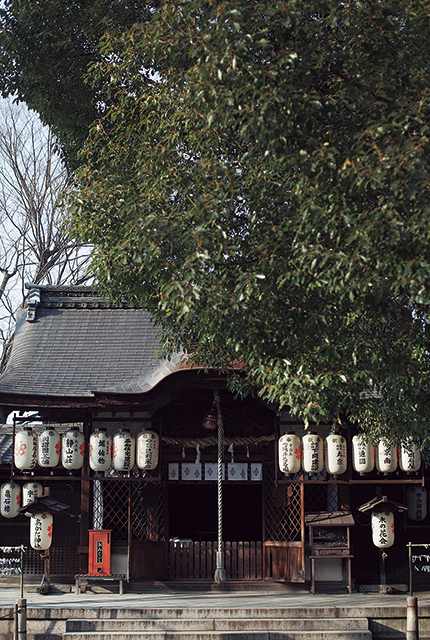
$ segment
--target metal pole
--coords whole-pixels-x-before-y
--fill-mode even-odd
[[[214,401],[216,406],[218,419],[217,421],[218,431],[218,482],[217,486],[218,492],[218,538],[216,560],[216,568],[214,576],[215,582],[219,584],[226,579],[224,564],[223,535],[223,526],[222,519],[223,515],[222,504],[222,473],[224,437],[223,424],[220,402],[220,397],[218,392],[214,392]]]
[[[408,551],[409,571],[409,596],[412,597],[413,595],[413,582],[412,561],[412,544],[410,541],[407,546],[408,546]]]
[[[24,576],[24,546],[21,546],[20,555],[20,598],[23,599]]]
[[[17,621],[17,640],[27,640],[27,600],[22,598],[17,601],[16,605]]]
[[[386,582],[386,561],[387,555],[381,548],[380,553],[380,584],[379,593],[384,594],[388,593],[388,588]]]
[[[14,640],[18,640],[18,605],[19,604],[15,603],[14,608]]]
[[[406,636],[406,640],[419,640],[418,629],[418,614],[417,597],[413,597],[409,596],[407,599],[407,615]]]

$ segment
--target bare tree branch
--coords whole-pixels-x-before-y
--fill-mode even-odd
[[[89,279],[86,271],[90,258],[90,247],[82,247],[70,236],[67,224],[67,213],[61,203],[60,196],[67,188],[67,174],[59,156],[55,152],[56,140],[48,128],[43,126],[36,113],[30,111],[22,104],[14,104],[10,99],[0,100],[0,372],[4,367],[10,354],[13,338],[13,328],[16,312],[22,305],[26,295],[25,282],[33,282],[39,284],[82,284]]]

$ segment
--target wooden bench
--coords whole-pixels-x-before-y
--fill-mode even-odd
[[[88,581],[106,582],[110,581],[119,583],[119,595],[123,595],[123,585],[125,578],[125,574],[98,575],[86,574],[79,574],[74,576],[75,580],[75,591],[76,595],[80,595],[81,591],[81,582],[84,581],[90,582]]]

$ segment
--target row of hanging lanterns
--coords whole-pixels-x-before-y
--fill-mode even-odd
[[[0,490],[0,515],[6,518],[13,518],[17,516],[21,507],[22,500],[22,507],[34,502],[36,498],[43,495],[43,486],[37,482],[29,482],[24,484],[21,491],[21,485],[11,480],[2,484]],[[40,550],[46,550],[51,546],[52,538],[52,534],[53,518],[51,513],[45,513],[39,512],[31,515],[30,520],[30,544],[33,549]]]
[[[21,492],[21,487],[18,483],[11,481],[2,484],[0,490],[0,512],[3,517],[8,518],[15,518],[19,513],[22,497],[22,507],[35,501],[35,498],[43,495],[43,486],[37,482],[29,482],[24,484]],[[47,550],[51,545],[53,520],[52,513],[38,513],[31,514],[30,521],[30,544],[33,549],[40,550]]]
[[[323,469],[325,463],[327,472],[335,477],[346,472],[347,466],[347,445],[346,440],[343,436],[336,434],[329,435],[325,440],[316,433],[308,433],[301,438],[295,434],[289,433],[280,437],[278,445],[279,467],[285,475],[291,475],[303,471],[312,475],[320,473]],[[386,440],[380,440],[376,448],[361,435],[355,435],[352,439],[353,454],[352,459],[354,470],[361,475],[373,472],[376,464],[377,470],[385,475],[396,471],[399,464],[401,470],[407,473],[419,471],[421,464],[421,456],[418,447],[411,441],[403,445],[399,451]]]
[[[0,514],[6,518],[13,518],[18,515],[20,507],[31,503],[35,501],[35,498],[43,495],[43,488],[41,484],[37,482],[29,482],[24,484],[21,491],[21,485],[13,481],[2,483],[0,490]]]
[[[29,427],[23,427],[15,436],[14,463],[17,468],[23,470],[32,470],[38,465],[49,469],[57,466],[61,460],[62,466],[68,470],[76,470],[82,468],[84,459],[85,442],[83,433],[76,427],[71,427],[61,436],[53,427],[47,427],[37,434]],[[105,427],[97,427],[90,436],[89,443],[89,460],[90,468],[95,471],[104,471],[110,468],[111,464],[116,471],[130,471],[136,462],[139,469],[147,471],[155,469],[158,463],[159,449],[159,437],[157,433],[147,430],[142,430],[135,439],[131,434],[129,429],[119,429],[112,438]]]

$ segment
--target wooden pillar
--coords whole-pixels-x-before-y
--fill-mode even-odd
[[[305,495],[304,474],[301,470],[300,494],[301,504],[301,545],[302,579],[303,583],[305,580]]]
[[[89,459],[89,438],[92,427],[92,417],[90,413],[85,413],[83,423],[83,432],[85,440],[85,444],[84,463],[82,469],[81,492],[81,507],[80,538],[80,545],[79,549],[80,559],[80,573],[87,573],[88,567],[88,553],[89,537],[88,530],[90,527],[90,517],[91,483],[88,479],[90,474]]]

